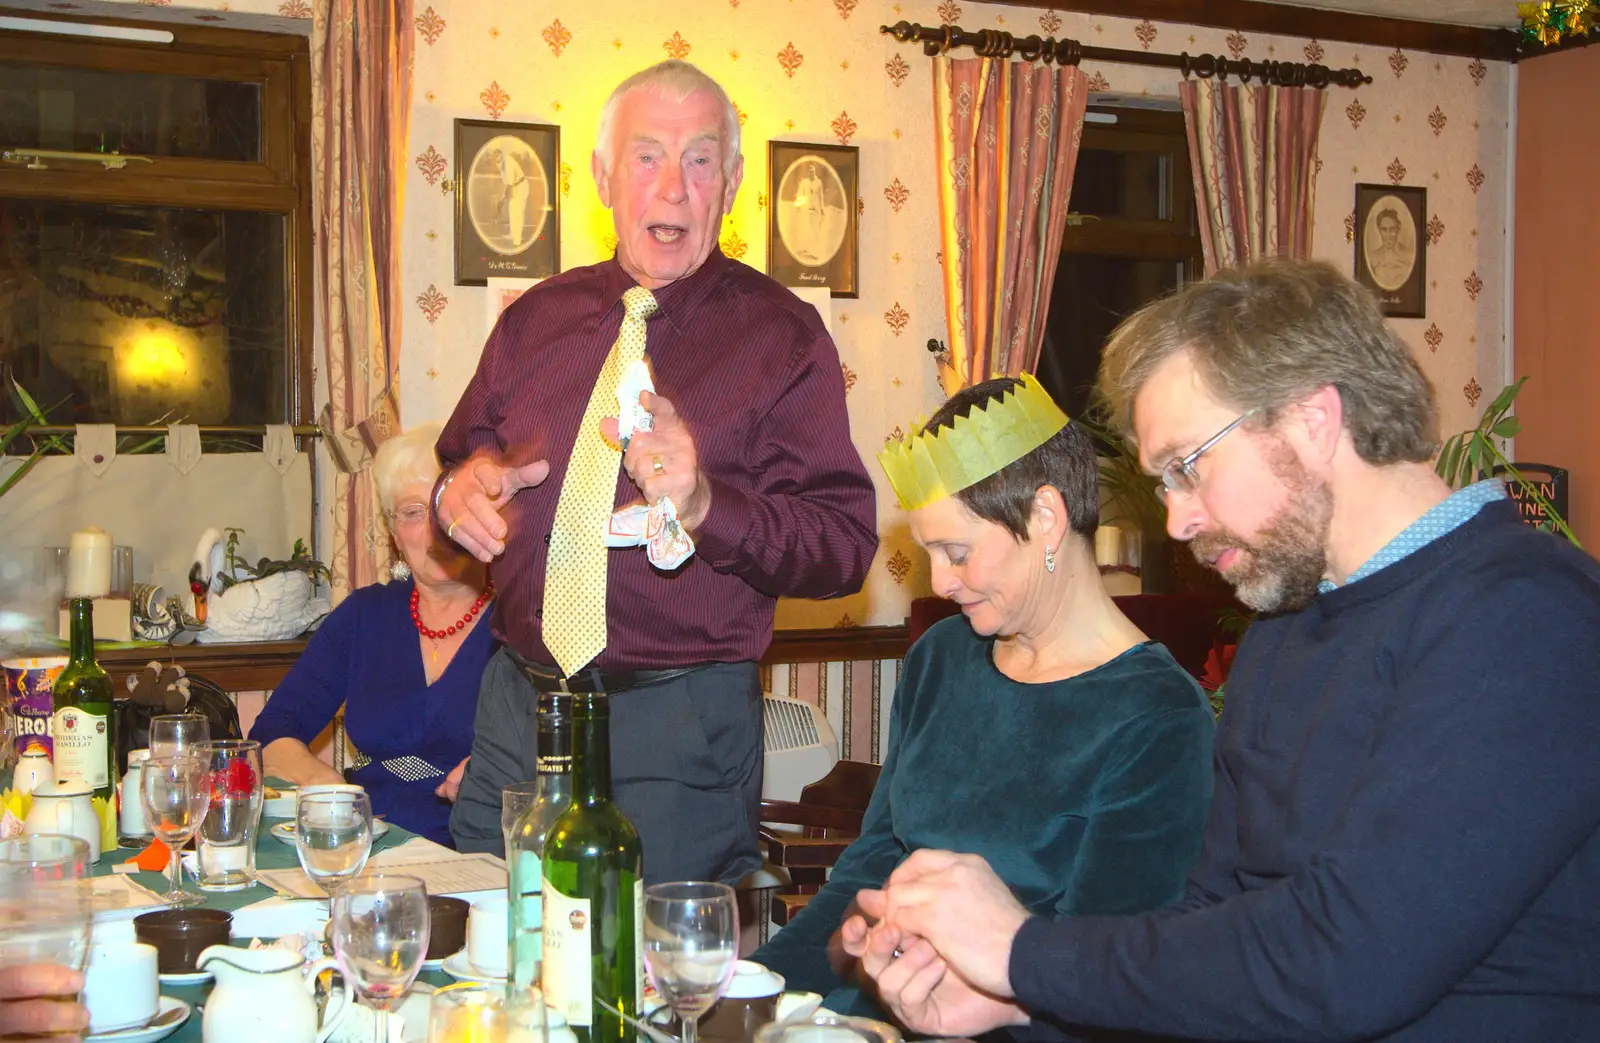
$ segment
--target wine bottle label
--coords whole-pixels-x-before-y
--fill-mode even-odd
[[[81,782],[95,789],[109,786],[108,727],[107,716],[90,714],[78,706],[69,706],[55,713],[52,720],[55,774],[58,783]]]
[[[568,1026],[589,1028],[592,1022],[593,997],[591,933],[593,927],[590,900],[566,896],[546,877],[543,884],[543,988],[547,1002],[566,1019]]]
[[[634,948],[636,968],[635,973],[635,1013],[642,1018],[644,1009],[644,994],[646,983],[646,971],[644,961],[644,881],[636,877],[634,885]]]

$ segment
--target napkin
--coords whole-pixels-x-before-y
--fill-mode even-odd
[[[122,864],[133,866],[142,871],[161,872],[166,869],[170,856],[170,849],[157,837],[148,846],[132,859],[127,860]]]
[[[648,560],[653,566],[664,571],[677,570],[694,552],[694,543],[678,522],[675,507],[670,498],[664,497],[652,505],[640,504],[622,508],[613,514],[608,524],[605,540],[606,547],[646,546]],[[634,432],[653,430],[653,416],[640,405],[640,395],[645,391],[655,391],[647,362],[641,360],[630,364],[618,381],[618,437],[625,451]]]
[[[0,839],[8,839],[22,835],[24,823],[28,812],[31,808],[32,794],[8,788],[0,793]]]

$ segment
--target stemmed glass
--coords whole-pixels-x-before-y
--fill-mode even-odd
[[[338,962],[360,996],[381,1013],[410,988],[422,965],[429,941],[430,921],[425,885],[417,878],[394,874],[362,874],[349,881],[331,900],[332,940]],[[387,1039],[387,1018],[376,1018],[376,1038],[380,1043]]]
[[[205,899],[202,895],[183,892],[181,848],[193,837],[209,808],[210,800],[210,774],[208,764],[194,755],[151,757],[140,772],[141,796],[148,826],[170,851],[169,870],[170,890],[162,899],[174,907],[202,904]]]
[[[511,835],[518,819],[525,810],[537,801],[543,784],[536,780],[529,782],[523,782],[505,786],[502,790],[502,809],[501,822],[505,856],[509,863],[511,859]]]
[[[81,971],[86,967],[92,912],[88,868],[89,845],[81,839],[62,835],[42,834],[0,840],[0,966],[46,963]]]
[[[210,741],[209,720],[204,714],[187,714],[159,715],[152,717],[149,724],[147,744],[152,758],[172,757],[194,752],[198,745]]]
[[[333,792],[304,795],[298,801],[296,811],[295,846],[302,868],[309,877],[331,895],[335,894],[342,884],[361,873],[371,850],[373,821],[369,795],[364,792]]]
[[[643,956],[648,975],[657,992],[683,1023],[682,1043],[697,1043],[697,1020],[710,1009],[727,987],[737,962],[738,917],[734,891],[730,886],[711,882],[682,882],[651,885],[644,892]]]

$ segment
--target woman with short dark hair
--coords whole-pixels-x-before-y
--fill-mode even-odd
[[[1153,644],[1120,612],[1102,585],[1092,546],[1098,519],[1097,465],[1092,439],[1065,416],[1033,378],[991,380],[959,392],[914,436],[880,456],[919,543],[929,552],[934,592],[958,602],[965,618],[942,620],[906,656],[891,712],[888,752],[858,838],[842,855],[822,891],[753,958],[784,974],[789,988],[824,993],[830,1010],[884,1015],[850,984],[854,968],[839,946],[838,930],[859,889],[878,888],[911,852],[926,847],[978,853],[985,857],[1029,909],[1054,915],[1124,913],[1157,908],[1177,898],[1198,851],[1211,793],[1212,712],[1199,687],[1159,644]]]

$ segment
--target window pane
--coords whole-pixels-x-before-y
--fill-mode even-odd
[[[194,424],[256,424],[288,422],[290,361],[285,282],[285,222],[281,214],[62,203],[0,199],[0,370],[9,369],[57,423]]]
[[[258,84],[167,75],[45,67],[0,63],[0,146],[87,152],[119,152],[138,155],[257,162],[261,159],[261,90]]]
[[[1069,209],[1074,212],[1105,217],[1157,220],[1170,220],[1172,216],[1171,193],[1172,158],[1163,152],[1092,149],[1086,146],[1080,152],[1074,172]]]
[[[1037,376],[1070,417],[1083,414],[1090,403],[1104,344],[1120,321],[1144,304],[1176,288],[1183,278],[1184,262],[1172,260],[1141,260],[1085,254],[1062,254],[1056,273],[1047,322],[1047,330]]]

